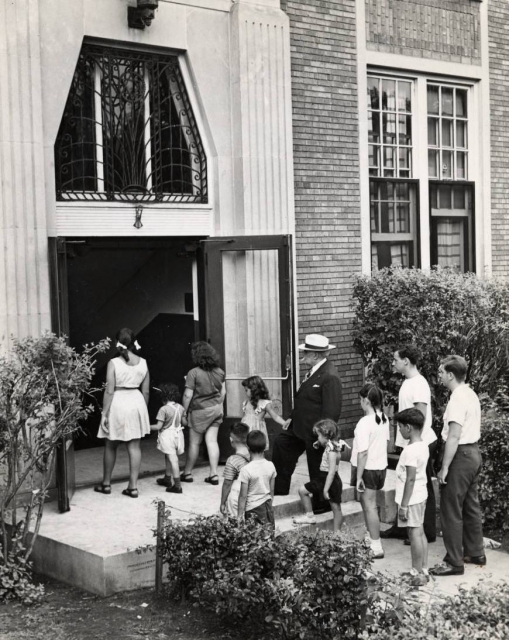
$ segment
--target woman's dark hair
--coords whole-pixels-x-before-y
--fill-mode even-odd
[[[375,411],[375,419],[377,424],[384,423],[388,420],[387,419],[383,411],[383,394],[382,390],[372,383],[366,383],[361,389],[359,393],[361,398],[367,398]],[[381,418],[378,414],[377,411],[381,412]]]
[[[159,388],[159,395],[162,403],[165,404],[168,402],[174,402],[179,403],[181,399],[181,395],[179,389],[177,385],[172,383],[162,383]]]
[[[210,371],[218,367],[220,363],[219,355],[215,349],[208,343],[204,341],[200,341],[192,344],[191,353],[192,360],[195,365],[206,371]]]
[[[320,434],[329,440],[336,440],[339,438],[340,432],[338,424],[334,421],[330,419],[324,419],[317,422],[313,427],[313,431],[316,435]]]
[[[129,362],[129,352],[134,352],[136,349],[134,345],[136,340],[134,332],[128,328],[122,328],[117,332],[116,337],[116,343],[119,343],[123,345],[123,347],[116,347],[118,351],[120,356],[127,362]]]
[[[258,400],[263,399],[269,399],[269,393],[268,389],[263,380],[260,376],[250,376],[241,382],[243,387],[249,389],[251,392],[251,396],[250,401],[253,407],[257,409]]]

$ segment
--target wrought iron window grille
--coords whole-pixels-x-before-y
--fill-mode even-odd
[[[207,164],[204,150],[176,56],[123,50],[87,44],[82,47],[55,145],[55,164],[57,201],[107,201],[207,203]]]

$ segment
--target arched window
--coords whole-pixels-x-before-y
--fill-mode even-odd
[[[56,192],[58,200],[101,201],[182,202],[207,203],[207,181],[206,158],[179,66],[177,56],[124,50],[86,44],[81,51],[55,145]]]

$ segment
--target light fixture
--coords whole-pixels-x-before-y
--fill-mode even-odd
[[[137,7],[128,6],[128,25],[130,28],[143,29],[151,25],[152,21],[155,17],[155,11],[158,7],[158,0],[137,0]]]

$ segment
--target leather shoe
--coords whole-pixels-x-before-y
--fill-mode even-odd
[[[487,564],[487,560],[485,555],[481,555],[483,556],[465,556],[464,558],[464,562],[466,563],[478,565],[483,566]]]
[[[443,562],[428,570],[430,574],[436,576],[464,575],[464,567],[452,566],[445,562]]]
[[[395,526],[393,526],[388,529],[380,531],[380,537],[383,539],[388,539],[392,538],[399,539],[403,539],[403,540],[407,537],[407,533],[406,528],[402,528]]]

